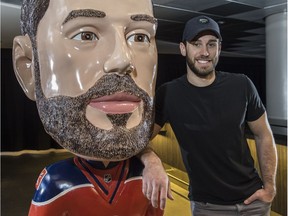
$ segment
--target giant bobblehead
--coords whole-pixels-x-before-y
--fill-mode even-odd
[[[60,161],[45,168],[40,174],[36,183],[36,191],[31,204],[29,215],[78,215],[126,215],[163,215],[163,211],[153,207],[142,193],[142,182],[141,177],[143,165],[135,156],[147,146],[151,134],[153,122],[153,103],[157,63],[157,54],[155,40],[157,23],[154,17],[151,0],[122,0],[83,0],[79,1],[69,0],[24,0],[22,5],[21,22],[21,30],[23,35],[15,37],[13,47],[13,61],[15,74],[21,86],[28,97],[36,102],[40,117],[45,129],[61,146],[74,154],[74,158]]]

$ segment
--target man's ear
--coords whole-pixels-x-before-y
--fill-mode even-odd
[[[14,39],[12,52],[13,66],[16,77],[23,90],[28,98],[32,100],[35,100],[35,79],[33,74],[32,61],[32,46],[30,38],[26,35],[24,36],[16,36]]]
[[[219,48],[219,56],[220,56],[222,48],[222,43],[220,41]]]
[[[186,55],[186,47],[184,43],[182,42],[180,42],[179,46],[181,54],[181,55],[185,57]]]

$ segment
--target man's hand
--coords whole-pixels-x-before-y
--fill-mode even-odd
[[[161,161],[158,157],[152,150],[141,155],[141,160],[145,166],[144,170],[143,171],[143,182],[142,191],[145,196],[151,201],[153,207],[157,208],[158,206],[159,201],[160,203],[160,209],[164,210],[164,209],[166,205],[166,201],[167,197],[172,200],[173,200],[172,192],[171,192],[169,179],[166,173]]]
[[[264,189],[260,189],[258,190],[243,202],[248,205],[249,204],[256,200],[260,200],[264,202],[271,203],[273,200],[276,194],[276,190],[272,189],[273,190]]]

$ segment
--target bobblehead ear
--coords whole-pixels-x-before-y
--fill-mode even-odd
[[[13,60],[13,66],[16,77],[23,90],[28,98],[32,100],[35,100],[35,82],[33,74],[32,63],[32,50],[31,41],[29,37],[27,36],[18,36],[14,38],[13,45],[13,52],[12,56]]]
[[[180,50],[182,56],[186,56],[186,47],[184,43],[180,42],[179,46]]]

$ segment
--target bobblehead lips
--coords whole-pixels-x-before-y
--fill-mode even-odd
[[[58,96],[46,99],[39,87],[35,89],[38,96],[37,103],[40,117],[43,123],[45,130],[64,148],[77,155],[91,159],[100,160],[122,160],[135,155],[145,148],[149,141],[152,131],[153,107],[153,99],[143,90],[138,87],[129,75],[121,76],[114,74],[106,75],[99,79],[93,87],[89,89],[86,93],[76,97],[62,96]],[[107,130],[96,127],[87,120],[86,115],[86,109],[88,105],[106,112],[107,117],[112,123],[112,128]],[[138,125],[129,129],[126,126],[128,120],[132,114],[134,107],[141,110],[141,120]],[[115,103],[116,99],[121,101],[127,101],[131,106],[116,112]],[[108,105],[106,108],[101,103]]]

